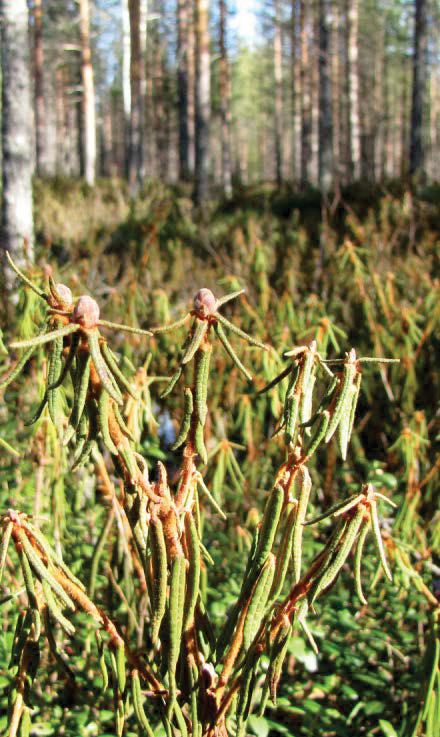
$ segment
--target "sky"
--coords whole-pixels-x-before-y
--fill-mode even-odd
[[[235,5],[235,13],[231,20],[231,25],[233,29],[241,39],[251,45],[255,42],[257,35],[257,18],[256,16],[257,4],[256,0],[236,0]]]

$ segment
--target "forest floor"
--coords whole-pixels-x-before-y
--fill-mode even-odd
[[[380,188],[361,184],[324,203],[314,191],[299,195],[287,186],[279,190],[268,184],[238,190],[232,201],[217,200],[197,213],[187,192],[152,182],[132,201],[124,183],[102,180],[93,190],[80,183],[60,179],[35,183],[36,275],[52,270],[58,280],[70,285],[76,295],[90,293],[99,300],[104,318],[145,328],[174,320],[186,311],[194,293],[202,286],[221,294],[244,287],[247,295],[232,308],[242,327],[274,347],[279,352],[315,339],[322,355],[340,357],[354,345],[359,355],[400,358],[401,363],[386,370],[366,369],[354,435],[346,464],[339,461],[332,446],[319,455],[312,468],[316,511],[332,504],[336,498],[368,480],[397,502],[397,510],[385,518],[385,529],[411,558],[415,573],[405,573],[390,541],[386,548],[396,575],[392,585],[382,580],[372,553],[364,569],[369,606],[358,607],[350,571],[344,571],[311,625],[319,655],[299,631],[289,644],[287,672],[281,683],[277,707],[270,707],[265,717],[251,716],[249,732],[257,737],[286,735],[310,737],[318,733],[329,736],[410,737],[420,709],[418,690],[425,676],[423,656],[429,636],[428,606],[414,582],[420,580],[435,592],[440,548],[440,519],[435,468],[438,463],[440,330],[440,231],[439,188],[432,187],[416,197],[396,182]],[[231,596],[231,582],[239,581],[243,565],[243,546],[281,456],[280,445],[271,438],[277,405],[273,400],[257,407],[236,372],[217,356],[209,398],[212,445],[223,435],[238,444],[237,459],[246,482],[241,485],[221,469],[219,453],[212,459],[207,481],[232,520],[223,530],[208,515],[205,541],[217,564],[210,572],[206,604],[214,622],[224,619]],[[70,471],[61,472],[55,462],[45,467],[47,497],[41,511],[55,515],[59,539],[67,542],[66,556],[80,574],[89,570],[97,530],[103,525],[102,505],[96,503],[87,480],[80,487]],[[50,683],[36,696],[38,734],[82,735],[93,718],[99,735],[111,733],[112,699],[106,696],[107,710],[100,714],[76,692],[67,705]],[[157,376],[168,375],[178,353],[174,339],[159,338],[149,345],[141,337],[114,337],[114,341],[127,366],[154,365]],[[31,370],[24,393],[11,391],[2,416],[4,439],[33,449],[42,437],[21,422],[41,390]],[[3,466],[2,506],[9,505],[8,482],[25,510],[33,510],[35,494],[33,455],[26,453],[22,466]],[[157,383],[152,385],[141,450],[152,463],[158,458],[173,464],[173,458],[155,421],[164,408]],[[3,324],[4,338],[35,333],[35,304],[28,289],[11,324]],[[255,363],[256,387],[265,384],[269,367],[251,350],[246,356]],[[98,576],[98,598],[117,609],[120,603],[106,593],[107,576]],[[319,532],[308,534],[304,553],[310,560],[316,554]],[[86,678],[85,645],[75,660],[78,678]],[[171,397],[165,407],[173,419],[181,413],[180,400]],[[0,696],[4,705],[8,694],[2,682]],[[219,542],[227,559],[217,558]],[[88,674],[87,689],[95,688]]]

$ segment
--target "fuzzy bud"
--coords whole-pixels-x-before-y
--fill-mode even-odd
[[[61,283],[56,283],[56,290],[63,302],[67,306],[73,304],[73,297],[71,289],[67,286]]]
[[[98,303],[91,297],[87,295],[83,295],[78,298],[72,317],[73,321],[79,324],[84,328],[88,329],[96,326],[99,320],[100,314]]]
[[[202,317],[207,317],[212,315],[216,312],[217,308],[217,300],[211,290],[207,288],[201,288],[197,293],[194,298],[194,310]]]

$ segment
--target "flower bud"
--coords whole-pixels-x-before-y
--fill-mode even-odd
[[[73,297],[71,289],[67,286],[61,283],[56,283],[56,290],[58,294],[61,298],[64,304],[67,306],[71,305],[73,302]]]
[[[93,298],[87,295],[83,295],[78,298],[72,317],[73,321],[79,324],[86,329],[95,327],[99,320],[100,312],[98,304]]]
[[[201,288],[197,293],[194,298],[194,310],[202,317],[206,317],[210,316],[216,312],[217,308],[217,300],[211,290],[207,288]]]

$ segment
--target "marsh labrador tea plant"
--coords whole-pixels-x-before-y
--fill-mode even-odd
[[[101,319],[98,303],[89,295],[74,298],[69,287],[49,279],[47,292],[35,285],[11,262],[20,279],[44,301],[46,317],[36,337],[13,342],[10,349],[24,352],[0,382],[1,390],[19,380],[22,371],[40,346],[47,356],[44,397],[29,422],[34,423],[45,411],[56,428],[57,443],[71,447],[70,462],[73,469],[90,465],[98,475],[117,479],[110,501],[117,510],[129,541],[123,553],[132,557],[145,604],[140,638],[93,600],[98,556],[105,553],[106,524],[93,555],[91,582],[84,582],[65,565],[60,545],[53,545],[40,530],[39,520],[15,508],[1,510],[0,574],[10,576],[10,589],[25,587],[28,609],[19,612],[11,650],[8,737],[29,735],[32,728],[32,694],[38,678],[40,658],[47,647],[62,672],[69,668],[69,639],[73,644],[79,627],[93,626],[103,690],[112,689],[117,735],[136,721],[135,733],[211,737],[243,736],[259,691],[258,710],[262,715],[269,701],[274,705],[293,628],[300,626],[313,648],[317,648],[307,622],[311,616],[318,617],[327,593],[348,561],[360,606],[366,605],[362,566],[366,536],[373,536],[383,574],[391,579],[378,510],[383,503],[393,504],[367,482],[313,519],[308,508],[314,491],[308,465],[320,446],[336,438],[342,460],[346,458],[364,371],[377,359],[357,356],[353,348],[340,359],[327,360],[318,353],[316,343],[296,347],[284,354],[285,368],[258,392],[250,388],[253,376],[229,340],[228,333],[260,351],[269,349],[224,316],[222,306],[241,295],[241,290],[218,298],[208,288],[197,291],[191,311],[176,322],[142,331]],[[202,510],[206,503],[215,509],[219,526],[225,515],[204,481],[209,457],[205,444],[211,386],[210,357],[220,348],[244,376],[252,402],[284,381],[286,385],[284,404],[273,442],[282,444],[283,461],[273,472],[262,516],[257,525],[237,597],[220,626],[210,620],[206,602],[206,576],[213,559],[203,543]],[[136,332],[146,340],[188,325],[188,333],[163,398],[182,387],[181,426],[173,446],[175,471],[158,461],[152,475],[128,424],[126,408],[138,399],[136,384],[128,379],[106,336],[117,330]],[[303,540],[311,525],[319,525],[324,519],[332,525],[326,542],[311,561],[304,563]]]

